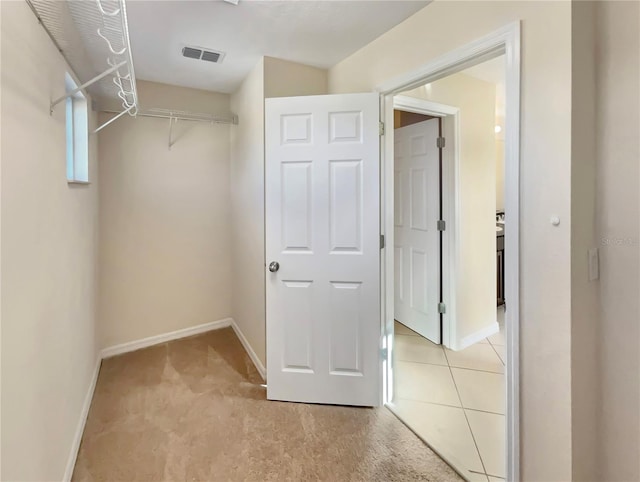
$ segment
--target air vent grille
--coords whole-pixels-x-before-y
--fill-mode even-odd
[[[220,54],[216,52],[204,51],[203,52],[201,59],[207,61],[214,62],[218,62],[220,58]]]
[[[189,47],[184,47],[182,51],[184,57],[186,57],[196,59],[200,59],[202,55],[202,50]]]
[[[216,63],[220,63],[224,57],[224,53],[217,51],[197,47],[193,47],[185,46],[182,50],[183,56],[188,58],[206,61]]]

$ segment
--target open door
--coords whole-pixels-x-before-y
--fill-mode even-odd
[[[380,214],[379,99],[376,93],[265,99],[266,184],[266,250],[267,398],[273,400],[367,406],[375,406],[381,403],[380,322]]]
[[[394,131],[394,318],[409,328],[437,344],[441,343],[441,327],[439,310],[441,265],[440,238],[438,223],[440,216],[440,151],[437,145],[440,119],[435,118],[393,130]]]

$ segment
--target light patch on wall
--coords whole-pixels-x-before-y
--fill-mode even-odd
[[[89,181],[88,164],[88,108],[86,99],[82,92],[78,91],[66,98],[65,120],[66,136],[66,163],[67,181],[85,183]],[[65,77],[65,89],[67,94],[77,90],[77,85],[70,75],[66,72]]]

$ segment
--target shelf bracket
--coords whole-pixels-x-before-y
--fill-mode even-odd
[[[97,6],[101,13],[105,16],[112,17],[116,16],[120,13],[120,9],[116,9],[115,11],[111,12],[109,12],[105,11],[102,5],[101,0],[96,0]]]
[[[98,132],[121,117],[126,114],[130,112],[135,106],[136,105],[132,105],[109,120],[103,124],[93,131],[94,134]]]
[[[89,86],[100,80],[118,69],[126,65],[127,61],[122,61],[109,69],[86,82],[80,86],[76,88],[50,103],[50,114],[53,114],[53,110],[54,106],[67,98],[72,96]]]
[[[170,151],[172,147],[174,143],[172,139],[172,133],[174,122],[174,121],[173,117],[169,117],[169,133],[168,148]],[[178,120],[176,117],[175,122],[176,124]]]
[[[119,51],[114,50],[110,40],[105,36],[102,34],[100,29],[98,27],[97,32],[98,36],[99,36],[106,42],[108,47],[112,54],[117,55],[121,55],[127,51],[126,47],[124,47]]]

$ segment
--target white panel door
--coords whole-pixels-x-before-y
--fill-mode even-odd
[[[440,211],[439,151],[437,147],[437,138],[439,134],[439,119],[432,119],[394,130],[394,251],[395,319],[435,343],[441,343],[440,316],[438,310],[440,295],[440,232],[436,229]]]
[[[370,406],[380,404],[380,280],[379,212],[379,100],[377,94],[350,94],[269,99],[265,100],[266,184],[266,263],[278,262],[278,269],[267,267],[266,282],[267,329],[267,398],[273,400]]]

